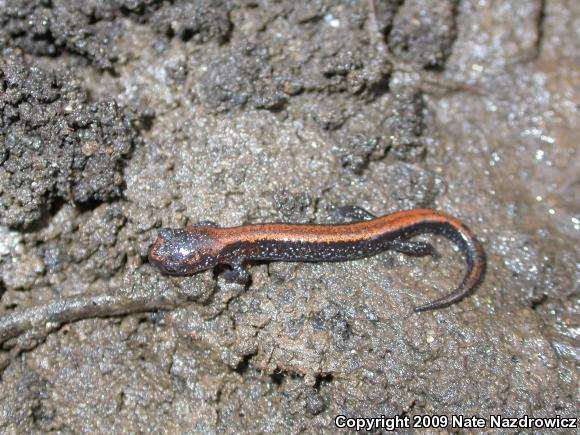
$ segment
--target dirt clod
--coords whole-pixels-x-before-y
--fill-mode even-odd
[[[335,433],[335,417],[451,416],[568,417],[578,416],[579,214],[578,44],[573,31],[580,19],[580,2],[563,0],[439,1],[135,0],[0,0],[0,423],[2,433],[151,433]],[[484,244],[488,260],[485,281],[472,295],[447,309],[417,314],[411,308],[447,294],[459,284],[466,264],[444,237],[422,235],[413,240],[433,244],[440,256],[417,257],[390,251],[366,259],[336,263],[260,262],[248,265],[249,285],[228,282],[219,269],[185,277],[168,277],[148,263],[148,251],[161,227],[179,228],[206,220],[225,227],[260,222],[337,223],[339,210],[355,210],[355,205],[379,216],[404,209],[433,208],[460,218]]]

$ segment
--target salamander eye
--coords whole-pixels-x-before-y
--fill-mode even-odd
[[[171,239],[173,231],[171,229],[167,228],[163,228],[158,231],[158,238],[165,240]]]

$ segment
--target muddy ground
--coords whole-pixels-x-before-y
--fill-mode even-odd
[[[0,0],[0,335],[2,339],[0,425],[2,432],[259,432],[332,431],[335,416],[489,415],[550,417],[578,415],[580,206],[580,35],[580,3],[574,0],[463,1],[401,0],[378,1],[375,13],[368,1]],[[417,314],[411,308],[449,292],[462,278],[464,260],[445,239],[430,237],[442,255],[438,260],[390,252],[364,260],[331,264],[277,263],[251,265],[250,288],[228,283],[211,271],[189,278],[168,278],[148,264],[147,251],[161,226],[178,227],[208,219],[225,226],[272,221],[328,223],[334,207],[357,204],[379,215],[416,207],[437,208],[460,218],[476,232],[488,252],[486,280],[472,296],[447,309]],[[63,300],[89,305],[68,318]],[[96,301],[105,301],[99,318],[91,318]]]

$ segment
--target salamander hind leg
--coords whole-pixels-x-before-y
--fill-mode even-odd
[[[218,224],[212,221],[206,220],[202,220],[204,221],[197,222],[197,223],[192,226],[196,227],[218,227]]]
[[[429,255],[435,258],[439,258],[441,256],[434,247],[434,246],[429,243],[425,242],[404,240],[402,239],[396,239],[392,241],[391,240],[390,245],[391,249],[407,254],[418,256],[424,256]]]
[[[335,208],[330,214],[331,219],[338,223],[358,222],[371,220],[377,218],[372,214],[363,208],[356,206],[351,205],[347,206],[343,206]]]

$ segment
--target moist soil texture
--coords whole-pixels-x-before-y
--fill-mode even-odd
[[[300,0],[0,0],[0,428],[3,433],[199,432],[210,433],[334,432],[336,416],[360,417],[442,415],[527,417],[578,417],[580,229],[580,2],[573,0],[384,0],[380,1]],[[485,280],[473,294],[449,308],[416,314],[411,308],[449,293],[460,281],[466,264],[444,237],[420,236],[436,245],[440,257],[415,257],[389,251],[368,259],[338,263],[259,263],[248,266],[253,278],[248,286],[228,282],[215,270],[188,277],[167,277],[148,263],[147,252],[162,227],[178,228],[208,220],[224,226],[264,222],[331,223],[336,207],[356,205],[380,215],[411,208],[434,208],[458,217],[476,233],[488,253]]]

